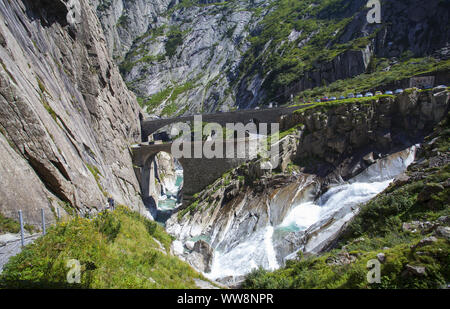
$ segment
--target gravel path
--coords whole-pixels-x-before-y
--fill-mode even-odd
[[[0,274],[2,271],[4,266],[12,256],[14,256],[21,252],[22,249],[21,244],[20,235],[12,234],[8,234],[4,235],[0,235]],[[42,235],[40,233],[38,234],[29,235],[25,237],[25,245],[32,243],[36,239]]]

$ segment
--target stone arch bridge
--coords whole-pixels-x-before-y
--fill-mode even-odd
[[[279,122],[282,116],[289,114],[300,108],[299,106],[289,107],[272,108],[255,110],[239,110],[231,112],[208,114],[202,114],[202,122],[208,122],[217,123],[224,126],[228,123],[238,123],[247,124],[251,122],[262,123],[275,123]],[[161,119],[149,119],[141,120],[141,124],[142,142],[148,142],[148,136],[154,133],[158,130],[168,125],[181,122],[194,121],[194,115],[186,116],[173,118]],[[302,105],[303,108],[310,105]]]
[[[248,155],[242,158],[236,157],[237,143],[244,143],[248,146],[248,137],[243,140],[235,139],[223,141],[223,158],[182,158],[178,159],[183,168],[184,177],[183,192],[183,204],[188,204],[194,194],[199,192],[220,177],[229,170],[238,166],[248,160]],[[138,179],[141,186],[141,190],[144,200],[149,196],[150,187],[154,181],[154,175],[151,174],[151,165],[156,154],[160,152],[166,152],[172,155],[172,142],[160,143],[148,143],[149,136],[165,126],[175,123],[193,121],[195,116],[185,116],[176,118],[151,120],[149,119],[141,119],[142,143],[132,149],[133,155],[133,162]],[[279,123],[283,116],[291,113],[300,108],[298,105],[294,107],[286,107],[255,110],[245,110],[232,112],[211,114],[202,114],[202,122],[213,122],[224,126],[228,123],[240,123],[247,124],[251,122],[262,123]],[[203,147],[204,142],[200,141],[187,142],[187,147]],[[236,153],[231,159],[229,153],[230,149]],[[304,105],[300,107],[305,107],[310,105]]]

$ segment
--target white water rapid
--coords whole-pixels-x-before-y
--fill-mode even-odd
[[[249,237],[226,252],[216,250],[210,273],[204,274],[210,278],[215,279],[230,276],[238,276],[247,274],[253,269],[259,266],[269,270],[278,269],[286,259],[294,258],[299,250],[306,252],[318,252],[325,248],[337,235],[345,223],[349,221],[359,210],[358,205],[368,201],[387,188],[394,178],[406,170],[407,166],[413,162],[416,148],[415,146],[400,152],[396,153],[378,161],[361,173],[347,182],[333,187],[313,201],[304,202],[291,206],[281,224],[274,226],[269,225],[256,231]],[[286,250],[277,253],[277,249],[283,248],[283,237],[289,234],[302,239],[306,232],[313,237],[305,238],[301,245],[294,250],[286,254]],[[275,237],[278,233],[282,237]]]

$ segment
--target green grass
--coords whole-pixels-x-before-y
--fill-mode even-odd
[[[93,220],[78,218],[52,226],[46,235],[36,240],[33,244],[29,245],[18,255],[10,259],[3,272],[0,276],[0,286],[10,288],[174,288],[178,289],[195,288],[194,278],[204,279],[200,274],[196,272],[188,265],[177,258],[160,250],[168,252],[172,239],[157,223],[150,221],[125,207],[121,206],[113,212],[103,213]],[[66,265],[69,259],[78,259],[81,264],[81,283],[73,285],[66,283],[66,277],[69,269]],[[158,243],[162,244],[162,249]]]
[[[383,71],[389,64],[388,59],[377,59],[372,61],[377,62],[375,71],[344,80],[339,80],[328,85],[329,86],[317,87],[302,92],[294,99],[297,101],[308,101],[325,96],[331,97],[332,96],[338,97],[342,95],[347,96],[348,93],[363,93],[372,89],[381,88],[385,85],[395,81],[404,79],[419,75],[441,71],[450,71],[450,60],[440,61],[430,57],[416,58],[406,60],[398,63],[392,66],[389,71]]]
[[[1,212],[0,214],[0,234],[11,233],[15,234],[20,232],[20,223],[16,220],[9,218],[5,217]],[[31,225],[25,223],[24,228],[24,229],[30,233],[36,232],[36,228]]]

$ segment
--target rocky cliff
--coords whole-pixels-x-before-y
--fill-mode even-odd
[[[345,179],[351,178],[383,155],[421,142],[421,139],[448,113],[449,93],[444,89],[425,91],[412,89],[398,96],[383,96],[378,99],[364,98],[358,103],[354,103],[350,100],[343,104],[331,102],[319,105],[314,108],[300,109],[283,120],[281,127],[285,129],[296,126],[300,139],[294,161],[305,168],[305,172],[311,172],[323,176],[336,173]]]
[[[337,104],[320,104],[314,107],[299,110],[285,119],[282,124],[289,134],[281,140],[281,156],[280,169],[273,171],[261,169],[259,160],[247,163],[229,172],[206,189],[196,195],[196,199],[190,206],[175,213],[167,222],[167,231],[177,237],[185,247],[179,255],[203,271],[210,271],[212,265],[198,264],[198,252],[194,250],[193,242],[204,240],[222,256],[234,250],[245,252],[245,257],[235,266],[237,270],[250,260],[256,261],[265,268],[276,268],[276,263],[282,265],[286,258],[299,250],[311,253],[321,252],[329,246],[348,222],[358,211],[357,204],[332,202],[332,206],[339,208],[303,231],[291,232],[289,226],[278,228],[295,205],[317,201],[327,191],[331,194],[348,189],[351,199],[365,201],[362,196],[358,197],[358,187],[352,189],[351,184],[388,181],[403,171],[413,160],[416,146],[449,111],[449,92],[445,90],[439,91],[413,91],[394,98],[389,96]],[[266,233],[272,233],[269,251],[265,247]],[[226,268],[227,260],[223,257],[221,266]],[[307,209],[296,217],[306,216]],[[326,195],[321,199],[327,201]],[[265,248],[258,249],[259,244]]]
[[[302,1],[294,3],[283,0],[226,1],[170,0],[149,1],[145,0],[96,0],[97,12],[106,34],[109,52],[121,67],[121,71],[128,85],[138,96],[141,104],[148,113],[165,117],[186,114],[251,107],[272,102],[284,103],[303,90],[330,84],[338,80],[352,78],[364,73],[372,74],[376,69],[389,74],[391,67],[413,57],[435,56],[438,60],[448,57],[448,44],[450,33],[443,25],[447,23],[449,11],[448,2],[435,0],[425,4],[420,1],[390,1],[382,4],[382,24],[368,24],[366,17],[368,11],[365,0]],[[408,67],[398,75],[380,80],[374,86],[387,83],[419,73],[414,67]],[[379,64],[380,59],[388,61],[389,65]]]
[[[132,168],[129,146],[140,139],[139,115],[140,109],[133,95],[129,92],[109,54],[104,34],[94,9],[87,0],[72,1],[72,8],[66,1],[28,0],[13,0],[0,2],[0,133],[0,211],[9,217],[15,217],[18,209],[23,209],[27,223],[36,224],[40,223],[40,209],[44,209],[48,221],[54,221],[57,207],[62,215],[77,213],[82,215],[102,209],[110,195],[115,201],[147,214],[140,197],[139,187]]]

